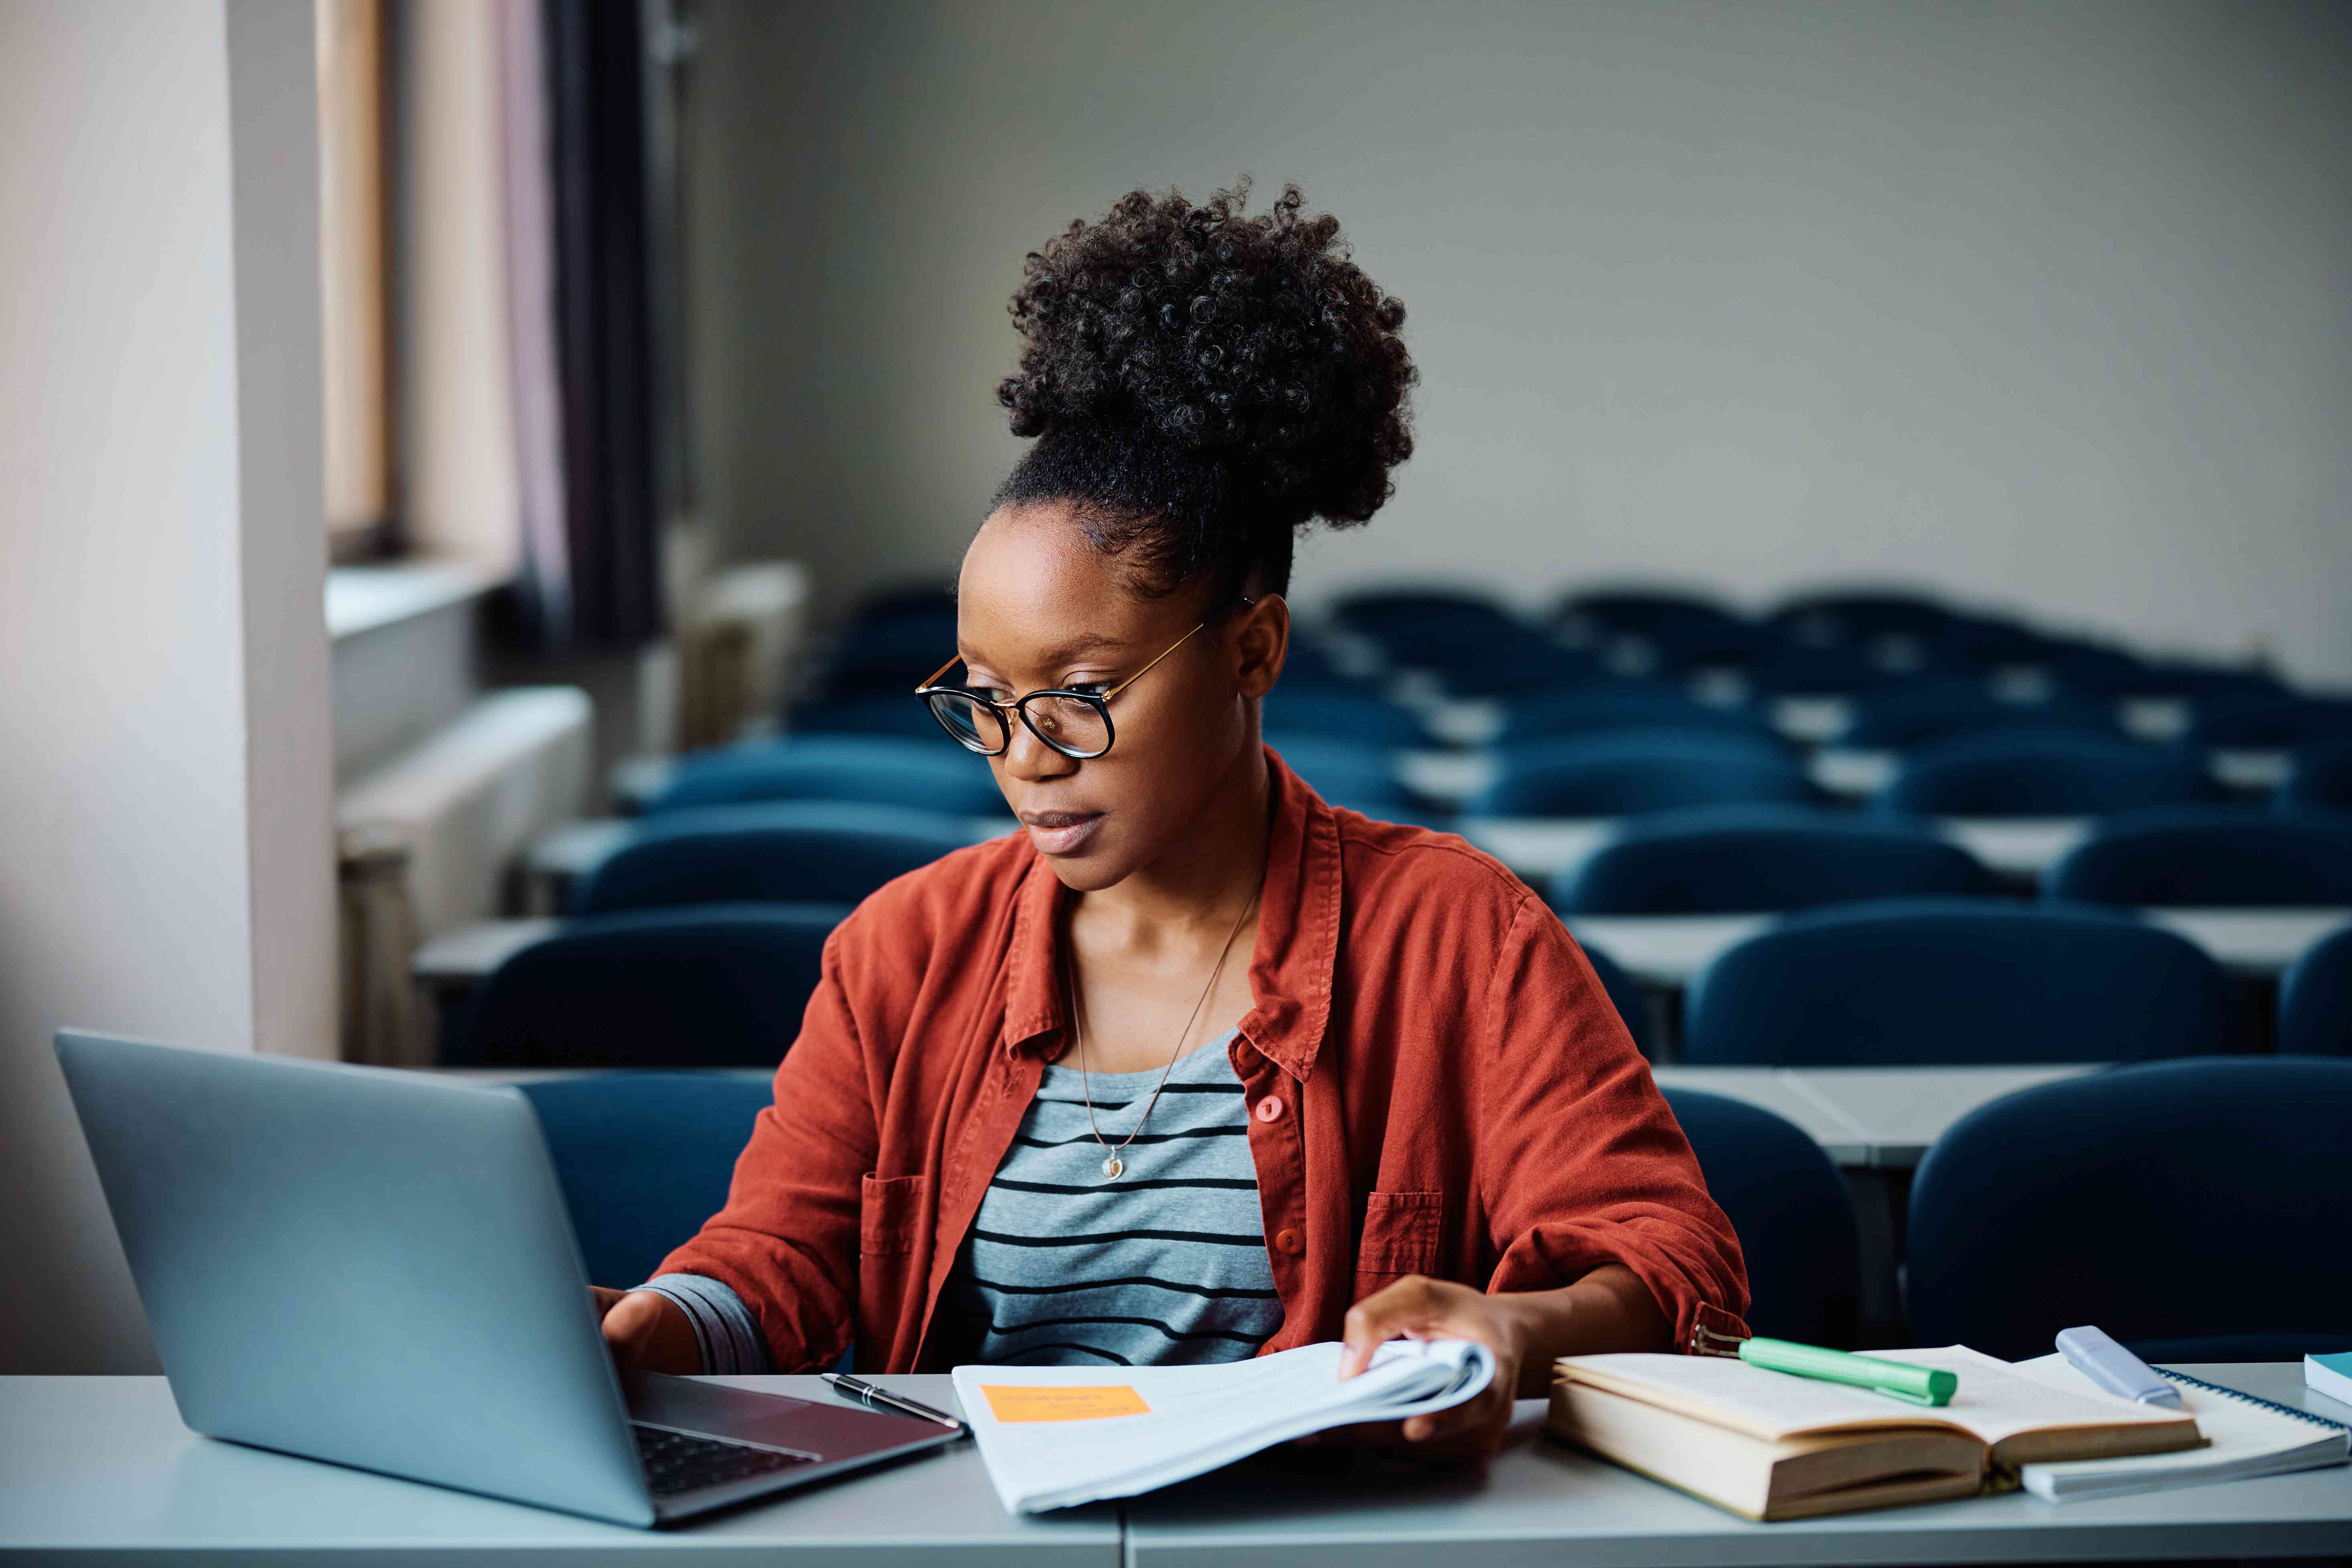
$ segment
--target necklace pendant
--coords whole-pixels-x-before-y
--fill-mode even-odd
[[[1117,1180],[1124,1172],[1124,1163],[1115,1154],[1105,1159],[1100,1166],[1106,1179]]]

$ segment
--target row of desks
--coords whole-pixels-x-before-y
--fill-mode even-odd
[[[607,1564],[686,1552],[701,1563],[878,1564],[914,1562],[959,1568],[1188,1568],[1279,1563],[1299,1568],[1386,1568],[1465,1553],[1481,1568],[1544,1564],[1717,1564],[2011,1563],[2301,1556],[2342,1551],[2352,1539],[2352,1468],[2112,1500],[2049,1504],[2021,1494],[1759,1526],[1545,1438],[1542,1401],[1520,1400],[1507,1448],[1485,1468],[1424,1468],[1340,1448],[1283,1449],[1144,1498],[1025,1520],[1004,1514],[970,1444],[670,1531],[640,1531],[197,1437],[183,1427],[160,1377],[0,1377],[0,1557],[74,1556],[112,1563],[305,1562]],[[2293,1363],[2190,1366],[2196,1376],[2346,1420],[2352,1410],[2305,1390]],[[936,1374],[877,1379],[919,1400],[953,1408],[951,1380]],[[727,1380],[814,1400],[833,1397],[811,1376]]]

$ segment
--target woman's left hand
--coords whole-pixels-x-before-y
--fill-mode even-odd
[[[1355,1304],[1345,1316],[1340,1376],[1352,1377],[1366,1369],[1378,1345],[1395,1338],[1469,1340],[1492,1351],[1497,1366],[1492,1383],[1475,1398],[1443,1411],[1413,1416],[1402,1423],[1378,1423],[1343,1429],[1347,1438],[1381,1445],[1400,1444],[1413,1453],[1485,1459],[1499,1449],[1509,1424],[1533,1326],[1526,1310],[1528,1298],[1486,1294],[1470,1287],[1416,1275],[1404,1278]]]

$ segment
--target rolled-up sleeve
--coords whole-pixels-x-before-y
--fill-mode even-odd
[[[1691,1350],[1696,1328],[1742,1336],[1749,1293],[1739,1244],[1727,1217],[1709,1195],[1695,1154],[1589,963],[1551,910],[1531,895],[1519,904],[1482,1006],[1481,1121],[1476,1175],[1496,1263],[1486,1288],[1491,1291],[1557,1289],[1607,1263],[1622,1264],[1643,1281],[1674,1326],[1675,1348]]]
[[[877,1138],[865,1055],[840,969],[846,923],[826,941],[818,985],[805,1010],[803,1026],[777,1068],[772,1102],[761,1110],[736,1165],[725,1206],[659,1265],[655,1277],[687,1275],[716,1281],[740,1301],[758,1326],[771,1368],[779,1373],[822,1370],[836,1363],[851,1338],[856,1292],[861,1177],[874,1168]]]

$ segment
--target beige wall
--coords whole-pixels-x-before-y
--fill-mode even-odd
[[[1633,575],[1705,582],[1749,605],[1825,578],[1912,578],[2058,622],[2230,657],[2268,647],[2303,677],[2352,686],[2352,11],[2298,5],[1465,5],[1223,0],[1169,5],[698,2],[702,38],[686,99],[688,266],[698,455],[708,505],[740,553],[803,555],[831,591],[950,563],[1016,449],[990,395],[1013,351],[1003,308],[1025,249],[1134,185],[1294,179],[1346,222],[1364,264],[1406,303],[1422,370],[1421,449],[1371,529],[1306,554],[1300,593],[1403,571],[1472,576],[1533,604],[1571,580]]]
[[[217,1049],[331,1053],[335,1011],[320,476],[315,132],[310,0],[234,0],[156,6],[113,0],[36,0],[0,6],[0,1372],[150,1371],[153,1351],[49,1046],[54,1029],[73,1023]]]

